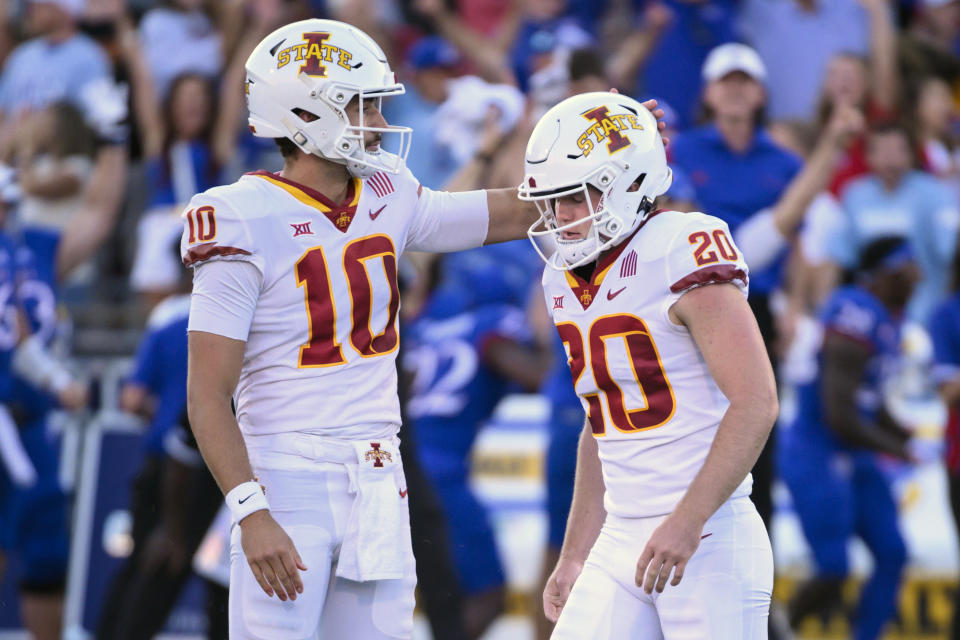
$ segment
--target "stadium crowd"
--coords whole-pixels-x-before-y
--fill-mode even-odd
[[[890,468],[945,462],[954,519],[960,521],[960,0],[10,0],[0,4],[0,304],[0,337],[15,354],[0,376],[0,555],[14,562],[20,602],[0,600],[0,609],[18,606],[23,626],[41,640],[61,637],[73,498],[61,485],[51,426],[64,411],[81,424],[97,411],[124,411],[143,419],[142,462],[132,488],[132,550],[105,590],[94,634],[101,639],[149,638],[159,632],[192,571],[191,559],[223,503],[194,446],[186,419],[186,331],[191,281],[179,254],[183,207],[194,194],[254,170],[278,171],[283,161],[276,145],[247,131],[243,66],[252,48],[273,28],[306,17],[327,17],[357,25],[382,45],[407,92],[383,104],[386,121],[414,129],[407,164],[424,186],[454,191],[515,186],[522,180],[525,142],[542,113],[568,95],[612,88],[641,100],[655,97],[664,108],[673,185],[658,207],[710,213],[728,223],[750,267],[750,300],[783,389],[795,389],[796,408],[785,412],[754,472],[754,500],[768,527],[774,510],[771,488],[778,477],[786,484],[812,553],[811,579],[782,606],[780,638],[838,602],[849,567],[845,545],[852,536],[861,537],[876,559],[851,627],[856,638],[877,638],[896,613],[896,597],[908,560],[889,478]],[[405,446],[421,605],[437,639],[479,638],[505,609],[506,581],[491,522],[469,485],[471,446],[500,399],[512,391],[539,393],[550,400],[545,473],[549,527],[545,572],[553,566],[562,544],[583,410],[571,388],[566,354],[547,318],[539,282],[542,265],[530,243],[518,242],[439,257],[413,254],[401,264]],[[947,427],[934,435],[918,433],[909,416],[865,413],[880,407],[905,358],[918,362],[923,374],[910,393],[948,407]],[[225,587],[209,580],[208,637],[224,638]],[[117,395],[104,394],[106,360],[133,356]],[[904,321],[931,344],[908,351],[895,339]],[[850,429],[820,434],[819,415]],[[537,637],[549,637],[548,622],[536,613]],[[960,639],[960,594],[951,635]],[[16,300],[23,314],[7,314],[7,299]],[[821,382],[836,392],[820,399]]]

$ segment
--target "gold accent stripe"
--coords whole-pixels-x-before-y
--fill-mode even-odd
[[[268,175],[258,174],[254,174],[258,177],[264,179],[287,192],[302,203],[308,206],[316,208],[322,212],[327,213],[332,210],[325,205],[294,186],[287,184]]]
[[[363,181],[359,178],[356,177],[352,178],[353,182],[353,188],[354,196],[348,207],[357,207],[360,199],[361,191],[363,185]]]

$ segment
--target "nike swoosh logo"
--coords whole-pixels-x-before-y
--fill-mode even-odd
[[[609,291],[607,293],[607,298],[608,300],[612,300],[625,290],[628,287],[624,287],[619,290],[615,292]]]
[[[399,493],[401,498],[405,498],[407,496],[408,490],[399,490]]]
[[[702,540],[714,534],[710,533],[709,533],[701,536],[701,540]]]
[[[368,210],[369,215],[371,220],[375,220],[387,205],[383,205],[375,212],[371,210]]]
[[[244,498],[240,500],[239,499],[239,504],[242,504],[255,495],[256,495],[256,492],[254,492]]]

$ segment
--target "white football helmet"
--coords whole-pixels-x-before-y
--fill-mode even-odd
[[[533,130],[526,149],[524,181],[518,187],[519,199],[535,202],[542,217],[528,229],[528,235],[543,259],[553,268],[567,270],[589,263],[636,229],[649,213],[656,197],[666,192],[672,181],[672,172],[667,165],[663,143],[658,131],[656,119],[643,105],[628,96],[604,92],[593,92],[570,97],[547,111]],[[591,228],[586,238],[563,239],[562,232],[581,224],[583,219],[559,227],[554,209],[555,198],[572,195],[582,191],[591,212]],[[552,237],[557,247],[556,261],[549,259],[537,243],[537,237]],[[597,203],[592,201],[587,185],[594,187],[602,193]]]
[[[382,50],[368,35],[353,26],[333,20],[311,19],[290,24],[276,30],[259,43],[246,62],[246,90],[250,129],[257,137],[288,138],[304,151],[346,165],[352,176],[367,177],[378,171],[396,173],[402,170],[409,149],[411,128],[398,126],[372,127],[364,124],[364,100],[373,100],[379,110],[382,97],[403,94],[405,90],[390,67]],[[393,154],[380,149],[367,151],[363,135],[368,132],[399,135],[398,154]],[[345,108],[355,96],[359,99],[359,120],[357,125],[350,125]],[[307,122],[298,117],[301,110],[313,114],[317,119]]]

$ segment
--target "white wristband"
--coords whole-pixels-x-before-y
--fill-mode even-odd
[[[225,501],[232,514],[234,522],[238,523],[244,518],[257,511],[269,508],[263,488],[257,481],[253,480],[239,484],[226,494]]]

